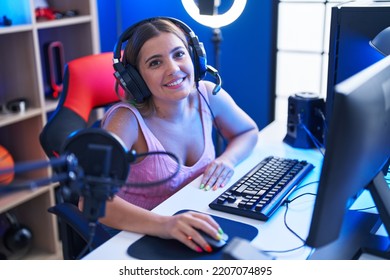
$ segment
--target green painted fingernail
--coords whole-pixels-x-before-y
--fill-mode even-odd
[[[200,185],[200,189],[203,189],[205,186],[203,183]]]
[[[211,187],[208,185],[206,185],[205,190],[206,191],[210,190]]]

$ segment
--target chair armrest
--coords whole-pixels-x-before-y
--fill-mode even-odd
[[[77,206],[71,203],[63,202],[49,208],[47,211],[58,216],[61,220],[67,224],[82,237],[82,239],[88,242],[90,235],[90,231],[89,222]],[[111,237],[109,233],[98,223],[96,226],[94,239],[92,243],[92,248],[96,248],[105,242]]]

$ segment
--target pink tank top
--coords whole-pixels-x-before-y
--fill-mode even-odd
[[[215,158],[215,150],[212,138],[212,117],[209,110],[202,97],[199,96],[200,101],[201,117],[204,133],[205,148],[201,157],[194,165],[190,166],[181,165],[179,173],[174,178],[163,184],[143,187],[125,187],[120,190],[117,195],[127,201],[146,209],[151,210],[183,187],[203,173],[208,164]],[[172,175],[177,169],[177,164],[175,160],[168,156],[164,155],[150,155],[145,157],[141,162],[130,164],[130,171],[127,182],[153,182],[162,180]],[[161,143],[154,135],[147,126],[139,112],[135,107],[122,101],[112,106],[106,113],[102,122],[118,107],[127,108],[133,112],[136,117],[147,144],[148,151],[165,151]],[[205,95],[206,100],[208,95]]]

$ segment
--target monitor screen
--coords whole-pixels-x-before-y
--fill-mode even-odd
[[[390,154],[390,55],[370,66],[335,86],[333,112],[330,121],[326,152],[324,159],[308,237],[306,241],[307,245],[314,248],[318,248],[330,244],[338,239],[345,219],[350,199],[366,188],[371,195],[387,232],[390,233],[390,189],[385,180],[386,167]],[[377,221],[379,215],[375,214]]]
[[[383,58],[384,56],[368,44],[378,33],[390,25],[390,2],[385,3],[377,2],[360,3],[358,2],[351,2],[332,7],[331,11],[329,43],[329,55],[327,81],[326,106],[326,124],[329,125],[329,121],[332,113],[333,102],[334,86],[339,83]],[[328,131],[324,130],[325,139]]]

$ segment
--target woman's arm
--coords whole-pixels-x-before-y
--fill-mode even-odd
[[[98,221],[113,228],[154,236],[167,239],[176,239],[195,251],[200,252],[204,251],[211,252],[211,247],[201,236],[198,231],[200,230],[217,239],[221,237],[222,231],[217,223],[208,215],[195,212],[188,212],[172,216],[163,216],[134,205],[118,197],[114,197],[112,201],[108,201],[106,205],[106,215]]]
[[[212,162],[207,168],[202,179],[201,188],[210,189],[216,189],[225,186],[232,176],[234,172],[234,167],[245,158],[249,156],[257,142],[258,136],[258,128],[255,122],[239,107],[225,90],[221,89],[217,95],[211,95],[210,93],[214,85],[209,82],[205,82],[209,94],[210,106],[213,111],[216,124],[220,132],[227,141],[227,146],[223,153]]]

